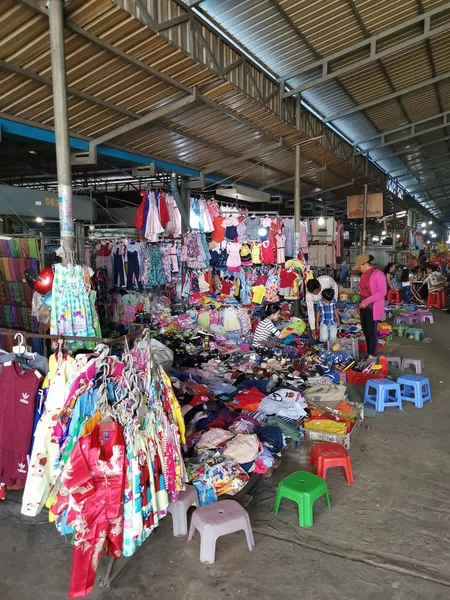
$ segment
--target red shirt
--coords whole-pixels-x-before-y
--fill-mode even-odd
[[[370,286],[370,281],[371,275],[375,267],[370,268],[370,269],[363,273],[359,283],[359,287],[361,299],[369,298],[372,294]]]
[[[282,288],[291,288],[294,282],[297,278],[297,273],[293,271],[291,271],[287,269],[283,269],[280,274],[280,282],[279,287]]]
[[[27,457],[29,452],[33,429],[36,392],[42,380],[42,375],[36,370],[25,369],[16,363],[3,363],[0,379],[0,481],[7,483],[14,479],[26,480],[28,465]]]
[[[261,245],[262,259],[263,263],[275,263],[276,246],[273,241],[264,241]]]

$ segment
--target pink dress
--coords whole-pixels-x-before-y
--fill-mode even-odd
[[[277,234],[276,236],[277,252],[277,263],[280,264],[284,264],[285,262],[285,254],[286,238],[284,234]]]
[[[241,259],[240,252],[242,245],[237,242],[229,242],[227,245],[228,258],[227,259],[227,269],[231,271],[241,271]]]

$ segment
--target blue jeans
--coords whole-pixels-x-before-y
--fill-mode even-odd
[[[331,324],[329,325],[321,323],[320,326],[320,342],[326,342],[330,341],[331,343],[335,343],[337,336],[337,324]]]
[[[403,286],[402,288],[403,296],[403,300],[405,303],[409,303],[411,295],[411,287],[409,286]]]

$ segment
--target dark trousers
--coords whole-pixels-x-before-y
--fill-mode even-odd
[[[372,356],[376,356],[378,335],[377,332],[377,327],[378,321],[374,321],[373,316],[373,308],[361,308],[360,311],[361,326],[364,334],[367,346],[368,354]]]
[[[127,289],[132,289],[133,285],[133,274],[135,278],[136,283],[140,288],[139,281],[139,265],[138,256],[136,252],[127,252],[127,261],[128,265],[127,274]]]
[[[124,265],[123,258],[121,254],[113,254],[113,285],[120,285],[122,288],[125,284]]]

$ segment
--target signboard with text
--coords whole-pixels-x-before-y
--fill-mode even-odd
[[[16,214],[25,217],[40,217],[44,219],[49,218],[59,219],[59,200],[57,192],[53,192],[30,189],[18,186],[0,185],[0,215],[12,215]],[[79,220],[90,221],[91,217],[91,204],[89,196],[73,195],[72,199],[73,209],[73,218]],[[96,205],[92,206],[92,218],[96,219]]]
[[[352,219],[363,219],[363,211],[364,195],[355,195],[353,196],[347,196],[347,218]],[[383,193],[374,193],[372,194],[368,194],[367,216],[368,218],[375,217],[383,217]]]

